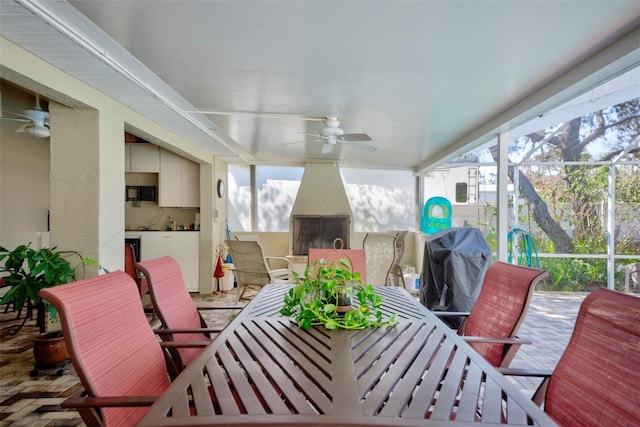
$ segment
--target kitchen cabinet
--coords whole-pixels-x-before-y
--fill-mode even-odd
[[[181,165],[181,199],[183,207],[200,207],[200,175],[199,164],[182,158]]]
[[[165,207],[200,207],[199,165],[198,164],[166,150],[161,150],[160,155],[159,191],[158,205]]]
[[[159,173],[160,167],[160,150],[158,146],[148,143],[133,143],[131,144],[125,144],[125,172],[138,173]]]
[[[186,287],[189,292],[199,292],[199,232],[195,231],[170,232],[156,231],[138,231],[133,234],[140,237],[140,255],[141,261],[144,261],[168,255],[172,257],[177,261],[181,268]]]

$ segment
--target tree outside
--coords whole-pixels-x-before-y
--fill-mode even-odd
[[[593,258],[588,256],[607,254],[607,220],[609,213],[608,196],[614,196],[615,255],[638,255],[637,259],[619,260],[617,266],[640,261],[640,218],[637,214],[640,210],[640,97],[619,104],[592,112],[552,127],[527,134],[510,141],[509,150],[510,166],[508,172],[510,182],[518,185],[517,197],[510,195],[509,204],[518,204],[510,223],[527,229],[534,238],[539,253],[585,255],[585,258],[540,258],[541,266],[550,272],[550,279],[537,289],[587,291],[599,286],[607,286],[607,260]],[[488,222],[475,224],[485,228],[490,243],[495,243],[495,204],[488,201],[485,206]],[[495,178],[495,168],[485,169],[480,182],[491,183]],[[616,276],[616,288],[622,288],[624,272],[620,270]],[[488,149],[493,161],[497,161],[497,145]],[[481,155],[464,157],[479,160]],[[616,186],[610,186],[609,181],[613,178]]]

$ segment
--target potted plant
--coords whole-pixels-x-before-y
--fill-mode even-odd
[[[360,329],[371,326],[389,326],[395,324],[397,320],[396,313],[384,320],[380,308],[382,301],[382,297],[376,293],[372,285],[364,283],[359,273],[353,272],[347,260],[343,259],[328,265],[324,261],[316,262],[306,269],[303,276],[294,272],[294,278],[297,283],[285,296],[284,304],[279,313],[294,319],[299,326],[307,330],[316,325],[322,325],[328,329]],[[358,302],[356,307],[352,306],[352,302]]]
[[[0,271],[9,274],[2,277],[4,284],[10,288],[0,301],[0,304],[13,304],[17,312],[21,311],[26,303],[29,309],[35,308],[37,312],[36,326],[39,327],[40,335],[34,339],[34,355],[37,367],[50,368],[62,365],[67,358],[66,350],[62,336],[60,332],[45,333],[45,310],[53,317],[57,316],[55,309],[39,297],[39,290],[71,282],[76,279],[76,271],[67,258],[71,256],[77,257],[80,264],[97,266],[97,261],[84,257],[76,251],[60,251],[55,247],[51,248],[33,249],[30,243],[10,250],[0,246],[0,262],[4,262]],[[25,320],[17,329],[14,334],[24,325],[29,316],[25,316]]]

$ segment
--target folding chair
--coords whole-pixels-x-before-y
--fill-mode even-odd
[[[135,265],[137,261],[133,245],[125,242],[124,247],[125,251],[124,256],[124,262],[125,260],[124,269],[125,273],[132,277],[138,286],[139,293],[141,298],[150,292],[146,278],[142,277],[136,269]],[[146,303],[144,306],[145,313],[149,314],[155,318],[154,308],[152,304]]]
[[[60,316],[65,341],[71,360],[89,398],[71,398],[61,406],[77,409],[87,426],[133,426],[144,415],[157,396],[161,395],[170,384],[165,355],[148,322],[141,305],[137,286],[133,279],[121,270],[40,291],[40,296],[54,305]]]
[[[502,262],[496,262],[489,267],[486,273],[480,293],[470,313],[433,311],[439,317],[462,316],[466,317],[458,329],[458,334],[465,337],[466,341],[492,365],[498,367],[505,367],[509,365],[522,343],[530,345],[531,341],[517,338],[517,332],[526,315],[534,289],[538,282],[549,275],[546,271]]]
[[[544,380],[533,397],[534,402],[544,405],[544,411],[560,425],[585,426],[640,426],[640,395],[638,387],[640,381],[640,301],[638,297],[607,289],[600,288],[587,296],[581,305],[571,339],[553,372],[512,368],[500,369],[505,374],[523,376],[543,376]]]
[[[230,251],[233,262],[233,270],[236,280],[238,288],[237,301],[242,299],[247,287],[258,288],[271,283],[292,283],[293,273],[293,268],[286,258],[280,257],[265,257],[262,247],[258,241],[252,240],[227,240],[226,243]],[[280,260],[288,263],[288,268],[273,268],[270,263],[276,260]]]
[[[363,241],[363,247],[366,259],[366,265],[367,279],[369,283],[375,286],[382,286],[391,285],[391,272],[396,260],[396,243],[397,235],[394,233],[367,233]]]
[[[333,248],[314,248],[310,247],[308,250],[308,267],[313,268],[315,263],[322,262],[327,265],[330,265],[343,260],[347,262],[352,272],[359,273],[361,278],[364,283],[368,283],[366,275],[366,255],[364,250],[360,249],[343,249],[344,244],[341,238],[336,238],[333,243]]]
[[[182,347],[169,349],[179,372],[203,351],[202,346],[192,347],[185,346],[190,342],[208,342],[214,333],[220,332],[221,328],[209,328],[199,310],[240,310],[243,306],[196,307],[186,288],[180,266],[176,260],[168,255],[158,258],[136,263],[136,268],[142,272],[148,283],[151,297],[156,312],[165,330],[155,330],[164,340],[186,344]]]

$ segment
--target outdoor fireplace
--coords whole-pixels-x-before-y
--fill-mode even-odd
[[[308,248],[333,248],[333,243],[336,238],[342,239],[344,243],[344,249],[350,248],[349,241],[350,220],[349,215],[293,215],[293,255],[308,255]]]

